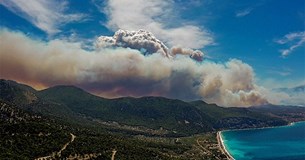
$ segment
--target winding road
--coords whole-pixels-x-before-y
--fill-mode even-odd
[[[115,150],[112,151],[112,156],[111,160],[114,160],[115,159],[115,155],[117,151]]]
[[[62,150],[63,152],[69,144],[73,142],[76,137],[74,134],[70,133],[71,137],[71,140],[65,144],[64,145],[61,149],[60,151],[56,152],[55,153],[57,154],[54,154],[54,152],[50,155],[42,157],[37,158],[34,160],[47,160],[54,159],[55,155],[57,155],[59,157],[61,157]]]

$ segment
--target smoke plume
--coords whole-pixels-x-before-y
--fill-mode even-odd
[[[63,84],[75,85],[97,95],[108,97],[133,96],[137,97],[142,96],[162,96],[187,100],[201,99],[210,103],[214,103],[224,106],[243,106],[258,105],[268,103],[254,83],[254,74],[252,68],[248,65],[239,60],[235,59],[230,60],[224,64],[205,61],[198,63],[195,59],[200,60],[201,54],[199,51],[175,47],[169,50],[164,44],[156,39],[152,35],[148,36],[149,32],[142,31],[134,32],[128,32],[120,31],[116,33],[114,37],[100,37],[97,44],[100,47],[94,51],[88,51],[81,48],[79,43],[73,43],[62,40],[52,40],[45,42],[34,40],[21,33],[4,30],[0,30],[0,78],[10,79],[25,83],[40,88]],[[141,49],[146,51],[150,54],[142,54]],[[175,56],[178,54],[188,55],[190,56]],[[153,54],[156,52],[162,54]]]
[[[187,55],[194,59],[198,61],[202,61],[203,59],[203,55],[204,55],[201,51],[197,50],[193,50],[188,48],[184,48],[175,46],[173,47],[169,50],[167,46],[153,35],[152,33],[144,30],[135,31],[121,30],[121,29],[116,32],[115,33],[113,37],[104,36],[100,36],[96,42],[97,49],[98,48],[116,48],[120,47],[127,48],[136,49],[140,51],[146,55],[147,54],[159,53],[165,56],[166,57],[171,58],[179,54],[183,55]]]

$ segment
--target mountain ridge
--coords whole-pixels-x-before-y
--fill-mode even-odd
[[[231,129],[269,127],[285,125],[291,122],[305,120],[305,108],[286,106],[274,106],[270,105],[257,107],[241,108],[236,107],[228,108],[218,106],[214,104],[209,104],[201,100],[188,102],[180,100],[161,97],[125,97],[110,99],[95,96],[77,87],[69,85],[61,85],[38,91],[29,86],[8,80],[0,80],[0,125],[1,129],[0,146],[0,158],[22,159],[26,158],[32,159],[57,153],[64,143],[68,142],[72,134],[76,136],[75,140],[62,152],[61,158],[75,157],[80,158],[91,156],[101,159],[110,159],[113,151],[119,151],[115,158],[122,159],[191,159],[215,159],[215,155],[219,159],[226,159],[224,155],[216,148],[210,146],[217,146],[216,131]],[[25,149],[20,151],[20,146]]]
[[[181,134],[185,135],[213,131],[223,129],[245,128],[262,127],[274,125],[282,125],[287,124],[293,120],[286,117],[284,121],[279,115],[274,116],[266,113],[259,109],[245,108],[230,108],[220,107],[215,104],[208,104],[201,100],[186,102],[181,100],[162,97],[154,97],[152,96],[136,98],[132,97],[123,97],[111,99],[96,96],[87,92],[80,88],[69,85],[61,85],[55,86],[39,91],[33,90],[32,94],[38,98],[29,104],[24,93],[24,84],[6,82],[11,84],[11,89],[6,89],[5,92],[8,95],[14,95],[16,90],[19,97],[23,97],[18,103],[21,108],[26,108],[29,110],[59,119],[79,124],[83,123],[94,126],[101,126],[95,122],[101,122],[115,128],[113,122],[117,123],[121,126],[142,127],[155,130],[166,130],[169,135],[177,135]],[[1,93],[1,99],[11,101],[15,101]],[[2,88],[6,86],[5,80],[1,80],[1,92],[3,92]],[[301,119],[303,118],[301,114]]]

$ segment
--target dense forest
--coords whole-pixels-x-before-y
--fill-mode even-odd
[[[40,91],[36,90],[29,86],[8,80],[0,80],[0,135],[0,159],[33,159],[41,157],[48,157],[52,159],[73,158],[79,159],[83,158],[92,159],[111,159],[113,155],[117,159],[203,159],[225,159],[224,155],[219,151],[215,132],[224,129],[231,129],[252,128],[285,125],[291,122],[305,120],[305,109],[301,107],[289,106],[276,106],[270,105],[245,108],[226,108],[200,101],[188,102],[160,97],[146,97],[138,98],[126,97],[114,99],[107,99],[90,94],[79,88],[72,86],[57,86]]]

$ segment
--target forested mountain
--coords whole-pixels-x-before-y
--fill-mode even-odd
[[[305,110],[301,107],[268,105],[245,108],[227,108],[218,106],[214,104],[208,104],[200,100],[189,102],[161,97],[143,97],[139,98],[127,97],[108,99],[96,96],[74,86],[56,86],[40,91],[36,90],[29,86],[8,80],[0,80],[0,124],[1,128],[0,147],[0,158],[23,159],[31,159],[46,156],[54,158],[73,157],[80,158],[88,156],[92,159],[110,159],[113,153],[120,152],[117,156],[122,159],[157,159],[185,159],[198,156],[223,157],[217,148],[212,149],[208,154],[202,154],[207,151],[200,151],[194,147],[194,143],[200,144],[199,138],[195,139],[197,133],[205,136],[207,146],[217,145],[215,131],[226,129],[236,129],[262,127],[284,125],[290,122],[305,120]],[[64,145],[68,146],[61,151]]]
[[[127,97],[112,99],[107,99],[90,94],[79,88],[72,86],[56,86],[41,91],[37,91],[28,86],[14,82],[5,80],[1,80],[1,98],[9,102],[14,103],[24,109],[45,115],[68,121],[72,123],[76,123],[95,125],[104,125],[112,127],[120,126],[121,129],[128,128],[125,126],[131,126],[130,130],[133,130],[132,127],[141,127],[149,132],[149,129],[155,130],[165,134],[189,135],[191,134],[212,131],[219,129],[255,127],[261,127],[279,125],[283,125],[288,123],[279,117],[271,116],[257,110],[246,108],[228,108],[220,107],[214,104],[208,104],[202,101],[186,102],[179,100],[169,99],[161,97],[147,97],[137,98]]]

